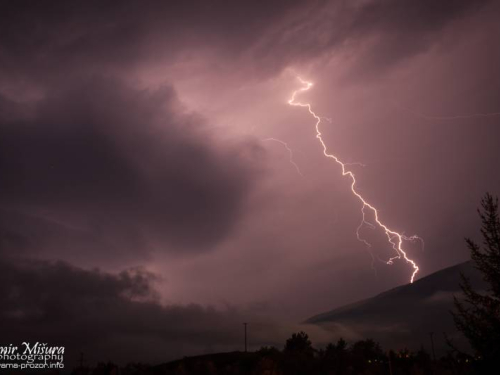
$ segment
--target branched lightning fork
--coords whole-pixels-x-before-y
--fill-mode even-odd
[[[313,116],[316,121],[315,125],[316,137],[322,145],[324,156],[334,160],[341,168],[343,176],[348,176],[351,181],[351,192],[359,199],[362,204],[361,213],[362,211],[362,220],[356,231],[358,240],[363,241],[368,247],[370,244],[360,236],[359,232],[364,223],[373,229],[377,225],[382,228],[389,242],[397,255],[389,259],[386,263],[391,264],[397,259],[403,259],[412,266],[413,271],[409,281],[413,283],[415,277],[419,270],[416,262],[408,257],[407,253],[403,248],[403,241],[419,241],[423,242],[421,238],[417,236],[406,236],[391,229],[380,220],[378,210],[364,199],[356,189],[356,179],[354,174],[346,168],[347,164],[342,162],[338,157],[328,152],[328,149],[322,137],[320,126],[322,118],[313,111],[310,103],[304,103],[296,101],[297,95],[309,90],[313,86],[312,82],[309,82],[297,77],[304,87],[294,91],[288,101],[288,105],[307,108],[308,112]],[[376,225],[366,220],[366,210],[372,211]]]
[[[293,150],[289,147],[287,143],[281,140],[274,138],[267,138],[262,140],[263,141],[273,141],[282,144],[286,149],[289,153],[289,161],[295,168],[298,174],[303,177],[303,175],[299,167],[295,162],[293,158]]]

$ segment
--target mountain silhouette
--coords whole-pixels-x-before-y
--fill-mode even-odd
[[[430,332],[433,332],[437,356],[443,354],[447,347],[444,336],[446,335],[455,344],[466,349],[466,343],[456,329],[450,312],[454,309],[453,296],[461,297],[460,282],[460,272],[469,277],[473,286],[480,291],[486,289],[486,285],[480,274],[469,261],[441,270],[416,281],[412,284],[403,285],[382,293],[374,297],[356,302],[312,317],[306,320],[306,324],[318,325],[347,339],[361,339],[369,337],[381,342],[384,347],[397,349],[406,347],[413,349],[422,346],[431,351]]]

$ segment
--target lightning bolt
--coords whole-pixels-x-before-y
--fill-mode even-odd
[[[303,175],[299,167],[295,162],[293,158],[293,150],[289,147],[287,143],[281,140],[274,138],[267,138],[262,140],[263,141],[273,141],[282,144],[286,149],[289,153],[289,161],[294,167],[299,175],[303,177]]]
[[[378,210],[363,197],[356,189],[356,178],[352,171],[347,169],[347,164],[342,162],[337,156],[328,152],[328,148],[322,137],[320,126],[322,118],[313,111],[310,103],[297,102],[296,97],[300,94],[310,90],[314,83],[306,81],[299,77],[297,78],[303,86],[292,93],[291,97],[288,101],[288,105],[307,108],[308,112],[315,120],[316,137],[319,141],[323,149],[323,155],[328,158],[334,160],[341,168],[342,172],[342,176],[347,177],[352,181],[350,187],[354,196],[358,198],[362,205],[361,211],[362,215],[362,220],[356,231],[358,240],[365,243],[368,247],[372,246],[368,242],[361,237],[359,231],[365,224],[374,230],[377,225],[383,230],[389,242],[396,253],[396,255],[385,262],[390,265],[397,259],[403,259],[414,268],[409,281],[413,283],[415,277],[419,270],[419,268],[414,260],[410,259],[403,247],[403,241],[419,241],[423,242],[421,238],[415,235],[408,237],[391,229],[380,220]],[[372,212],[374,219],[374,223],[369,222],[366,217],[367,211]]]

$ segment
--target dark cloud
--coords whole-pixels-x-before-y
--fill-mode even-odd
[[[34,80],[43,81],[54,75],[60,77],[69,71],[75,74],[98,70],[107,72],[132,67],[139,63],[159,59],[171,61],[181,52],[197,47],[221,48],[237,54],[262,36],[269,27],[288,9],[294,6],[294,2],[280,0],[263,2],[257,6],[251,1],[242,2],[224,1],[209,2],[203,1],[175,2],[143,1],[128,1],[104,4],[97,1],[79,1],[69,4],[63,1],[56,1],[45,4],[34,4],[30,2],[8,3],[3,6],[0,32],[7,37],[0,48],[2,67],[21,79],[29,73]],[[36,76],[43,71],[44,76]]]
[[[296,1],[263,1],[256,6],[254,1],[229,1],[155,2],[124,1],[114,4],[91,1],[37,3],[20,1],[4,4],[0,21],[0,33],[4,36],[0,49],[2,78],[18,85],[30,81],[47,83],[54,79],[65,80],[69,75],[84,75],[90,73],[122,74],[139,65],[159,60],[168,65],[188,51],[191,57],[201,59],[206,51],[217,51],[217,65],[228,67],[237,72],[246,69],[259,76],[275,73],[290,65],[307,62],[316,57],[327,56],[342,50],[365,49],[365,56],[357,62],[359,66],[353,72],[359,74],[362,65],[365,69],[364,74],[371,74],[396,62],[425,50],[440,40],[438,32],[455,19],[471,14],[489,1],[473,1],[436,2],[431,0],[402,2],[396,0],[347,2],[339,1],[313,1],[306,4]]]
[[[45,342],[52,346],[66,346],[65,358],[67,366],[72,366],[82,350],[90,362],[111,359],[115,361],[128,362],[132,360],[163,361],[187,354],[200,353],[211,350],[232,349],[238,348],[240,343],[242,315],[234,309],[217,310],[196,305],[163,305],[157,300],[154,285],[155,276],[141,269],[134,269],[115,274],[104,273],[97,270],[89,271],[74,267],[65,263],[29,262],[18,262],[14,264],[2,261],[0,265],[0,302],[4,307],[0,313],[1,345],[12,344],[20,346],[22,342]]]
[[[132,89],[115,80],[95,78],[67,89],[62,89],[38,103],[33,119],[16,121],[2,119],[0,130],[0,173],[7,177],[1,187],[2,222],[7,225],[18,222],[18,227],[9,229],[25,233],[33,232],[33,219],[15,219],[12,211],[34,217],[59,228],[53,235],[63,237],[65,232],[75,233],[74,227],[82,229],[86,238],[99,237],[102,232],[108,237],[123,237],[129,244],[121,252],[131,247],[148,248],[148,243],[165,245],[164,248],[180,252],[191,249],[210,249],[213,244],[224,238],[236,223],[255,172],[252,159],[257,151],[250,142],[237,147],[217,145],[207,130],[203,119],[182,109],[172,88],[166,87],[154,92]]]
[[[347,38],[366,40],[367,46],[358,46],[362,52],[353,63],[351,70],[351,79],[353,75],[365,77],[378,72],[387,70],[400,61],[408,59],[442,42],[444,29],[456,20],[465,16],[469,17],[487,4],[490,0],[478,1],[470,1],[464,0],[449,2],[437,2],[430,0],[402,2],[395,0],[387,1],[373,1],[355,11],[355,16],[346,31]]]
[[[442,41],[444,29],[454,21],[466,16],[471,17],[474,13],[490,1],[488,0],[472,2],[465,0],[450,2],[436,2],[431,0],[402,2],[394,0],[384,1],[355,1],[351,2],[329,1],[304,9],[299,9],[279,21],[270,34],[259,40],[250,48],[252,56],[263,66],[272,67],[273,71],[298,63],[307,63],[318,57],[329,57],[336,54],[344,56],[348,61],[348,78],[351,82],[376,75],[388,70],[396,64],[427,50]]]
[[[97,362],[110,360],[120,363],[143,361],[155,364],[182,357],[215,352],[243,350],[243,322],[250,322],[249,349],[256,350],[265,345],[280,347],[291,334],[301,329],[301,325],[282,321],[277,322],[259,311],[260,307],[235,307],[230,305],[220,308],[195,304],[167,304],[161,301],[156,291],[158,276],[140,268],[133,268],[117,273],[106,273],[97,269],[87,270],[60,261],[56,262],[25,260],[13,262],[0,259],[0,302],[3,308],[0,314],[0,346],[12,344],[20,347],[22,342],[42,342],[52,346],[65,346],[65,367],[71,369],[77,362],[82,351],[88,364],[92,366]],[[323,329],[309,326],[309,333],[315,333],[320,337],[325,335]]]

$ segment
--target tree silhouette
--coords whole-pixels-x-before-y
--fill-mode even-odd
[[[339,338],[336,345],[331,343],[326,346],[324,356],[325,360],[325,364],[328,369],[333,369],[335,374],[342,375],[340,374],[345,374],[348,360],[348,353],[347,342],[343,338]]]
[[[379,360],[384,357],[384,353],[381,348],[380,344],[371,339],[361,340],[355,343],[352,348],[352,352],[355,357],[357,357],[369,360]]]
[[[314,353],[315,351],[307,334],[301,331],[300,333],[295,333],[286,341],[283,353],[284,355],[282,364],[283,368],[283,373],[289,375],[307,375],[318,372],[315,368]]]
[[[456,310],[453,315],[456,326],[466,337],[472,347],[482,359],[483,363],[488,366],[497,361],[500,354],[500,225],[498,209],[498,199],[487,193],[481,202],[481,207],[478,211],[482,223],[481,230],[483,241],[482,247],[469,238],[465,239],[471,252],[471,258],[475,266],[482,274],[489,286],[486,292],[473,290],[470,280],[462,274],[462,281],[460,285],[465,297],[462,301],[455,297],[455,304]]]
[[[284,350],[285,353],[292,354],[309,355],[313,355],[314,350],[308,336],[305,332],[301,331],[301,332],[293,334],[291,338],[287,339]]]

